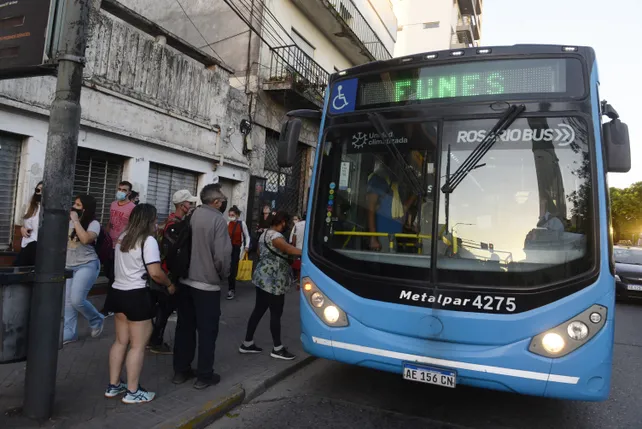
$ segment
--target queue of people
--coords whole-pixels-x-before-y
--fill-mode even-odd
[[[281,342],[281,319],[285,303],[285,296],[292,284],[293,260],[301,255],[304,219],[292,224],[289,215],[266,206],[256,235],[252,237],[238,207],[234,206],[226,212],[228,200],[218,184],[206,185],[199,194],[202,205],[195,207],[198,199],[186,190],[175,192],[172,201],[176,210],[158,227],[157,211],[153,205],[138,202],[132,195],[132,184],[124,180],[118,185],[115,201],[111,204],[109,223],[104,230],[96,218],[96,201],[91,195],[77,195],[70,210],[66,267],[74,273],[66,284],[63,345],[78,341],[78,314],[88,320],[91,338],[97,338],[103,333],[106,317],[114,316],[116,336],[109,353],[109,384],[104,394],[108,399],[122,396],[122,403],[133,404],[151,402],[156,396],[141,386],[140,380],[146,348],[153,353],[173,355],[174,384],[182,384],[194,378],[194,389],[204,389],[218,383],[222,377],[214,371],[215,353],[221,310],[221,289],[227,284],[227,300],[235,299],[238,262],[255,247],[260,255],[251,278],[256,292],[254,310],[249,314],[245,336],[238,350],[243,355],[263,352],[254,342],[255,331],[266,311],[270,309],[270,328],[273,345],[270,356],[277,359],[296,359]],[[42,221],[41,199],[44,189],[42,181],[36,186],[21,226],[22,244],[16,265],[33,265],[38,234]],[[98,311],[87,298],[99,275],[102,266],[109,283],[103,311]],[[177,324],[173,348],[163,342],[168,319],[176,310]],[[175,258],[177,245],[188,249],[187,267],[178,266]],[[293,231],[288,241],[284,235],[291,226]],[[120,379],[124,366],[127,379]]]

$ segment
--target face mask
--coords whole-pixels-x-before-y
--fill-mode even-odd
[[[81,219],[83,214],[84,214],[84,210],[82,209],[77,209],[73,208],[72,207],[71,212],[76,212],[78,216],[79,219]]]
[[[236,221],[236,218],[233,216],[229,216],[228,219],[231,223],[232,222]]]
[[[41,202],[42,198],[42,195],[40,194],[35,194],[34,199],[37,202]]]
[[[219,209],[222,213],[226,212],[227,205],[227,201],[222,201],[222,203]]]
[[[125,192],[119,191],[116,194],[116,199],[119,201],[124,201],[126,199],[127,195]]]

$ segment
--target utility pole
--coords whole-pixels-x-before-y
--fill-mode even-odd
[[[58,55],[58,73],[55,97],[51,107],[44,173],[44,195],[43,199],[44,217],[42,230],[47,232],[38,239],[35,281],[33,289],[30,314],[27,364],[25,386],[24,415],[39,420],[49,419],[52,414],[54,401],[65,275],[66,249],[76,155],[81,115],[80,99],[85,52],[91,4],[90,0],[66,0],[62,41]]]

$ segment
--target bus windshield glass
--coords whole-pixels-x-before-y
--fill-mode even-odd
[[[364,123],[330,128],[325,135],[317,191],[315,218],[311,243],[312,249],[330,262],[347,270],[391,278],[426,281],[433,278],[440,282],[475,285],[526,287],[561,281],[590,270],[593,265],[592,245],[593,199],[588,129],[583,119],[574,117],[518,117],[451,194],[439,189],[458,169],[496,123],[497,119],[444,121],[440,136],[438,123],[428,122],[401,123],[390,121],[388,138],[382,139],[370,123]],[[431,266],[437,268],[436,277],[431,277]]]
[[[436,255],[440,280],[448,282],[493,283],[520,285],[539,285],[562,280],[582,273],[591,268],[592,194],[589,142],[586,125],[582,119],[573,117],[551,118],[518,118],[512,126],[501,135],[493,147],[451,194],[440,194],[439,221],[442,241],[448,244]],[[445,179],[459,168],[493,124],[493,119],[444,122],[441,152],[441,174]],[[479,276],[480,271],[487,275]]]
[[[386,140],[381,137],[370,122],[329,129],[326,134],[321,164],[321,182],[318,188],[315,244],[325,257],[344,268],[365,273],[425,279],[430,268],[431,239],[435,166],[438,138],[436,124],[427,122],[403,123],[388,123],[389,135]]]

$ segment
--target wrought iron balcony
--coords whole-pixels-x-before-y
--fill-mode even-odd
[[[290,45],[273,48],[270,61],[269,74],[263,83],[263,89],[267,91],[292,92],[303,98],[307,102],[319,107],[323,105],[325,91],[329,78],[329,73],[296,45]]]
[[[481,0],[459,0],[459,7],[462,20],[468,24],[470,24],[471,29],[473,34],[474,40],[480,40],[481,34],[481,24],[482,4]]]
[[[479,28],[476,21],[475,17],[468,16],[464,16],[458,20],[456,33],[460,43],[464,43],[473,44],[480,39],[480,35]]]
[[[355,64],[362,64],[370,61],[391,59],[392,56],[380,38],[355,5],[352,0],[292,0],[296,5],[333,43],[348,58]]]
[[[349,27],[359,40],[363,43],[370,54],[373,60],[387,60],[393,58],[375,32],[354,4],[352,0],[325,0],[334,10],[338,17],[343,21],[345,25]]]
[[[483,3],[482,0],[458,0],[461,15],[480,15],[482,12]]]

